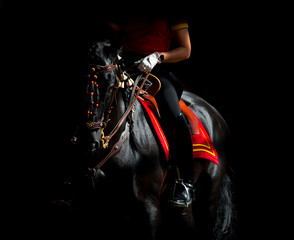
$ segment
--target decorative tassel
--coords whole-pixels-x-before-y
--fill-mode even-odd
[[[124,88],[124,82],[121,81],[119,84],[120,89],[121,88]]]
[[[122,75],[122,80],[124,81],[128,79],[129,78],[125,73],[124,71]]]
[[[134,83],[134,82],[130,77],[127,81],[127,86],[129,87],[133,85]]]

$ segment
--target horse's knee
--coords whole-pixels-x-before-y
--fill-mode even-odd
[[[160,211],[159,208],[159,200],[149,197],[145,199],[144,200],[142,203],[144,207],[144,212],[147,214],[147,218],[149,219],[151,225],[152,225],[156,226],[159,222]]]
[[[138,200],[138,207],[136,215],[137,215],[136,220],[136,228],[138,232],[145,237],[144,239],[152,240],[156,238],[156,237],[160,222],[160,217],[159,202],[151,198],[147,197],[148,198]]]

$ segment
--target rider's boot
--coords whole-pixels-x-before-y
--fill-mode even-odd
[[[169,198],[169,203],[174,206],[181,207],[188,207],[192,203],[194,182],[193,175],[193,157],[192,142],[190,132],[190,127],[187,119],[185,115],[181,112],[177,118],[175,130],[176,139],[175,144],[175,162],[177,170],[178,179],[176,180],[172,190],[170,200]]]

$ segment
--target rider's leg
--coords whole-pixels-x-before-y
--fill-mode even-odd
[[[192,193],[194,184],[193,171],[193,165],[192,144],[189,126],[188,120],[187,120],[185,115],[181,111],[176,120],[175,131],[176,139],[175,144],[176,142],[176,162],[178,169],[179,167],[178,178],[175,184],[171,198],[169,202],[177,206],[189,206],[192,201]]]
[[[175,151],[175,158],[174,160],[179,170],[177,179],[169,202],[177,206],[188,206],[192,201],[192,191],[194,183],[193,178],[193,166],[192,145],[190,131],[190,127],[188,121],[185,116],[181,111],[179,104],[179,93],[169,79],[164,76],[160,76],[162,87],[157,96],[159,107],[161,114],[165,121],[168,121],[173,128],[175,133],[175,145],[174,143]]]

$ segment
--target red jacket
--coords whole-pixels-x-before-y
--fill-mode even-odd
[[[122,32],[124,37],[123,40],[123,51],[133,52],[134,53],[148,55],[154,53],[155,51],[160,52],[168,51],[170,48],[171,40],[173,35],[173,31],[184,28],[188,28],[188,24],[186,20],[169,21],[165,19],[156,19],[136,18],[132,18],[134,19],[127,20],[123,23],[119,24],[114,22],[109,22],[109,25],[113,30]]]

